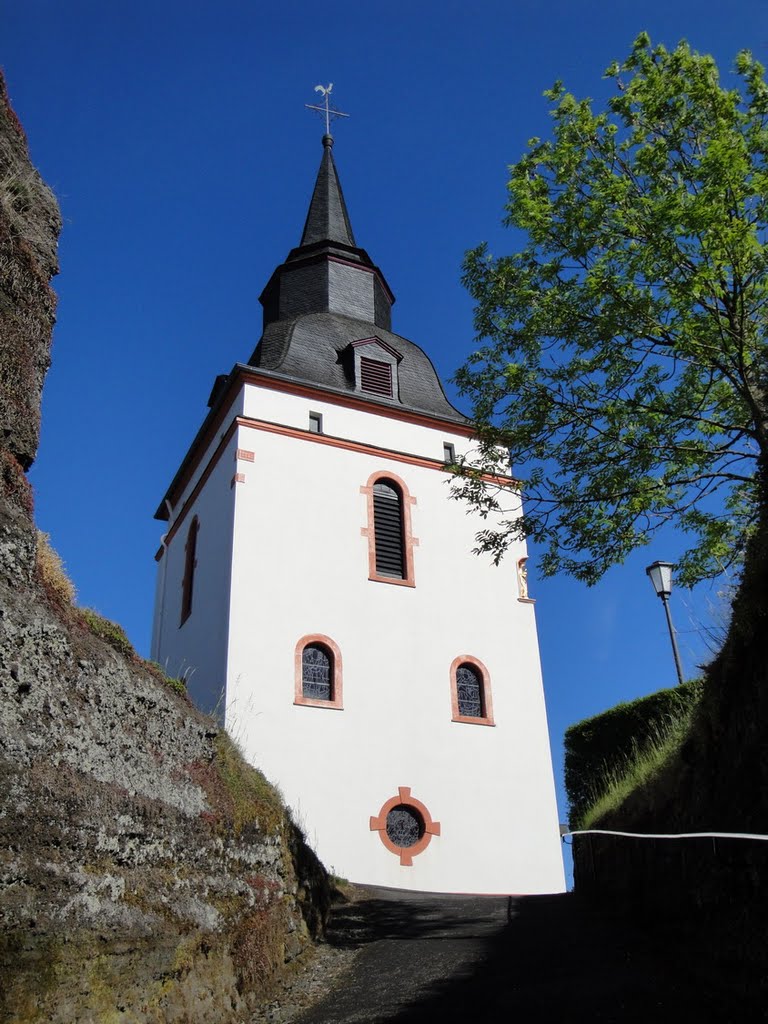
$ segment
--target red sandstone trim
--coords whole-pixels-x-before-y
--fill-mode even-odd
[[[402,359],[402,354],[381,339],[375,336],[371,336],[352,342],[353,348],[375,344],[391,355],[399,361]]]
[[[371,831],[378,831],[381,841],[389,851],[399,856],[401,866],[412,866],[413,857],[423,852],[429,844],[433,836],[441,836],[441,823],[433,820],[427,807],[420,801],[412,797],[410,787],[399,787],[397,796],[391,798],[384,803],[378,815],[370,817],[369,827]],[[412,807],[421,815],[425,825],[424,835],[412,846],[405,848],[396,846],[389,838],[386,832],[386,822],[388,814],[392,809],[401,804]]]
[[[245,479],[245,474],[241,473],[235,473],[232,478],[230,485],[232,487],[237,483],[244,483],[246,478]]]
[[[370,475],[366,485],[360,487],[360,493],[366,495],[367,519],[367,526],[361,528],[361,535],[368,539],[368,556],[369,580],[373,581],[415,588],[414,560],[413,548],[419,545],[419,539],[412,536],[411,505],[417,504],[417,499],[411,495],[405,482],[398,476],[388,471],[377,471]],[[390,480],[397,485],[402,495],[403,538],[405,562],[405,577],[401,579],[378,575],[376,568],[373,487],[378,480]]]
[[[289,427],[274,423],[238,416],[231,423],[197,483],[166,536],[166,547],[184,520],[214,468],[227,444],[238,426],[327,445],[400,463],[430,469],[445,473],[450,471],[442,460],[428,458],[382,448],[297,428]],[[519,483],[511,478],[496,478],[490,475],[483,475],[483,480],[508,487],[519,487]],[[385,580],[391,583],[409,585],[401,580]],[[387,474],[393,479],[399,479],[393,474]],[[418,540],[413,538],[414,546],[418,545]]]
[[[490,676],[486,667],[480,660],[470,655],[463,655],[454,659],[450,667],[450,679],[452,722],[489,726],[495,726],[493,712]],[[467,716],[459,714],[456,670],[463,664],[470,664],[480,672],[483,691],[482,700],[484,715],[480,717]]]
[[[458,423],[384,404],[372,406],[370,402],[352,395],[338,394],[315,387],[260,374],[255,367],[247,371],[237,368],[225,399],[197,443],[193,443],[182,464],[186,466],[171,486],[165,496],[174,506],[194,475],[205,452],[221,428],[242,385],[248,384],[316,399],[334,405],[339,405],[417,424],[466,437],[472,437],[474,433],[472,426]],[[156,517],[166,518],[159,509]],[[504,482],[508,478],[498,478]]]
[[[230,425],[212,456],[194,488],[184,504],[177,518],[166,534],[165,542],[167,547],[179,529],[217,464],[222,454],[232,437],[238,425],[236,418]]]
[[[250,462],[254,462],[255,454],[253,451],[238,448],[235,453],[235,461],[240,460]]]
[[[295,650],[295,684],[294,705],[300,705],[330,709],[343,710],[343,686],[342,655],[339,647],[330,637],[320,634],[311,634],[303,637],[298,641]],[[302,655],[304,648],[310,644],[320,644],[328,648],[332,656],[333,669],[332,692],[332,700],[326,701],[303,697]]]

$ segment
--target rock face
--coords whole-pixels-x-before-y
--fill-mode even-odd
[[[229,738],[190,705],[157,670],[93,634],[92,622],[56,594],[38,568],[30,489],[24,473],[36,454],[41,386],[47,366],[55,300],[47,282],[56,270],[56,244],[60,220],[55,200],[29,163],[23,134],[0,84],[0,389],[1,398],[0,477],[0,1022],[221,1022],[240,1020],[267,991],[271,980],[321,931],[329,902],[328,878],[269,784],[243,761]]]
[[[61,220],[56,200],[30,162],[24,132],[8,101],[4,80],[0,74],[0,427],[3,443],[26,470],[35,457],[39,437],[40,401],[44,377],[50,362],[49,351],[57,297],[49,286],[50,278],[58,272],[57,243]]]

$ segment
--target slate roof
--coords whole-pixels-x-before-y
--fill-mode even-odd
[[[264,309],[264,333],[248,363],[302,382],[353,394],[365,400],[377,401],[356,388],[350,361],[344,353],[354,341],[376,337],[398,351],[398,394],[384,402],[463,424],[468,420],[448,402],[433,364],[419,346],[390,330],[390,308],[395,299],[378,269],[365,251],[356,245],[332,152],[332,137],[323,136],[323,152],[300,245],[291,251],[285,263],[277,268],[260,298]],[[321,270],[339,259],[351,269],[353,279]],[[297,276],[295,267],[315,268]],[[377,284],[370,288],[372,270]]]
[[[324,150],[302,236],[300,246],[326,241],[336,242],[355,247],[355,241],[349,217],[332,154],[333,138],[327,134],[323,139]]]
[[[277,321],[268,325],[249,363],[253,366],[272,371],[299,381],[352,394],[377,404],[394,405],[462,424],[468,421],[447,399],[434,366],[421,348],[406,338],[365,321],[332,312],[320,312]],[[349,364],[343,354],[353,342],[376,336],[402,356],[398,364],[399,394],[392,400],[374,399],[356,389],[354,380],[349,373]]]

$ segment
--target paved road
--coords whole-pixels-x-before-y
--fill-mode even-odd
[[[626,928],[586,907],[573,895],[513,898],[509,910],[506,898],[438,895],[369,888],[355,901],[336,908],[329,936],[332,944],[363,947],[340,985],[298,1019],[297,1024],[407,1024],[418,1022],[477,1024],[484,1022],[644,1022],[748,1022],[764,1019],[724,990],[722,979],[706,979],[698,959],[688,967],[680,957],[660,952],[647,933],[628,934]]]

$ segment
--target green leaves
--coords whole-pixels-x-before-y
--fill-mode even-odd
[[[681,43],[671,52],[640,35],[624,63],[614,62],[605,73],[618,86],[605,111],[598,112],[557,83],[545,94],[552,104],[553,137],[531,140],[528,152],[510,169],[505,224],[526,231],[528,242],[521,251],[494,259],[482,245],[466,254],[463,281],[476,302],[475,325],[483,345],[455,376],[461,390],[472,398],[483,458],[490,467],[499,444],[510,449],[516,471],[526,468],[526,515],[505,516],[502,499],[490,493],[478,476],[461,478],[456,491],[497,524],[479,534],[478,547],[500,558],[512,537],[531,536],[547,544],[544,572],[566,571],[591,583],[667,522],[676,522],[694,541],[682,564],[681,582],[691,584],[739,559],[756,513],[755,465],[768,446],[766,319],[768,307],[768,91],[761,66],[745,51],[735,61],[742,90],[723,88],[714,61]]]

